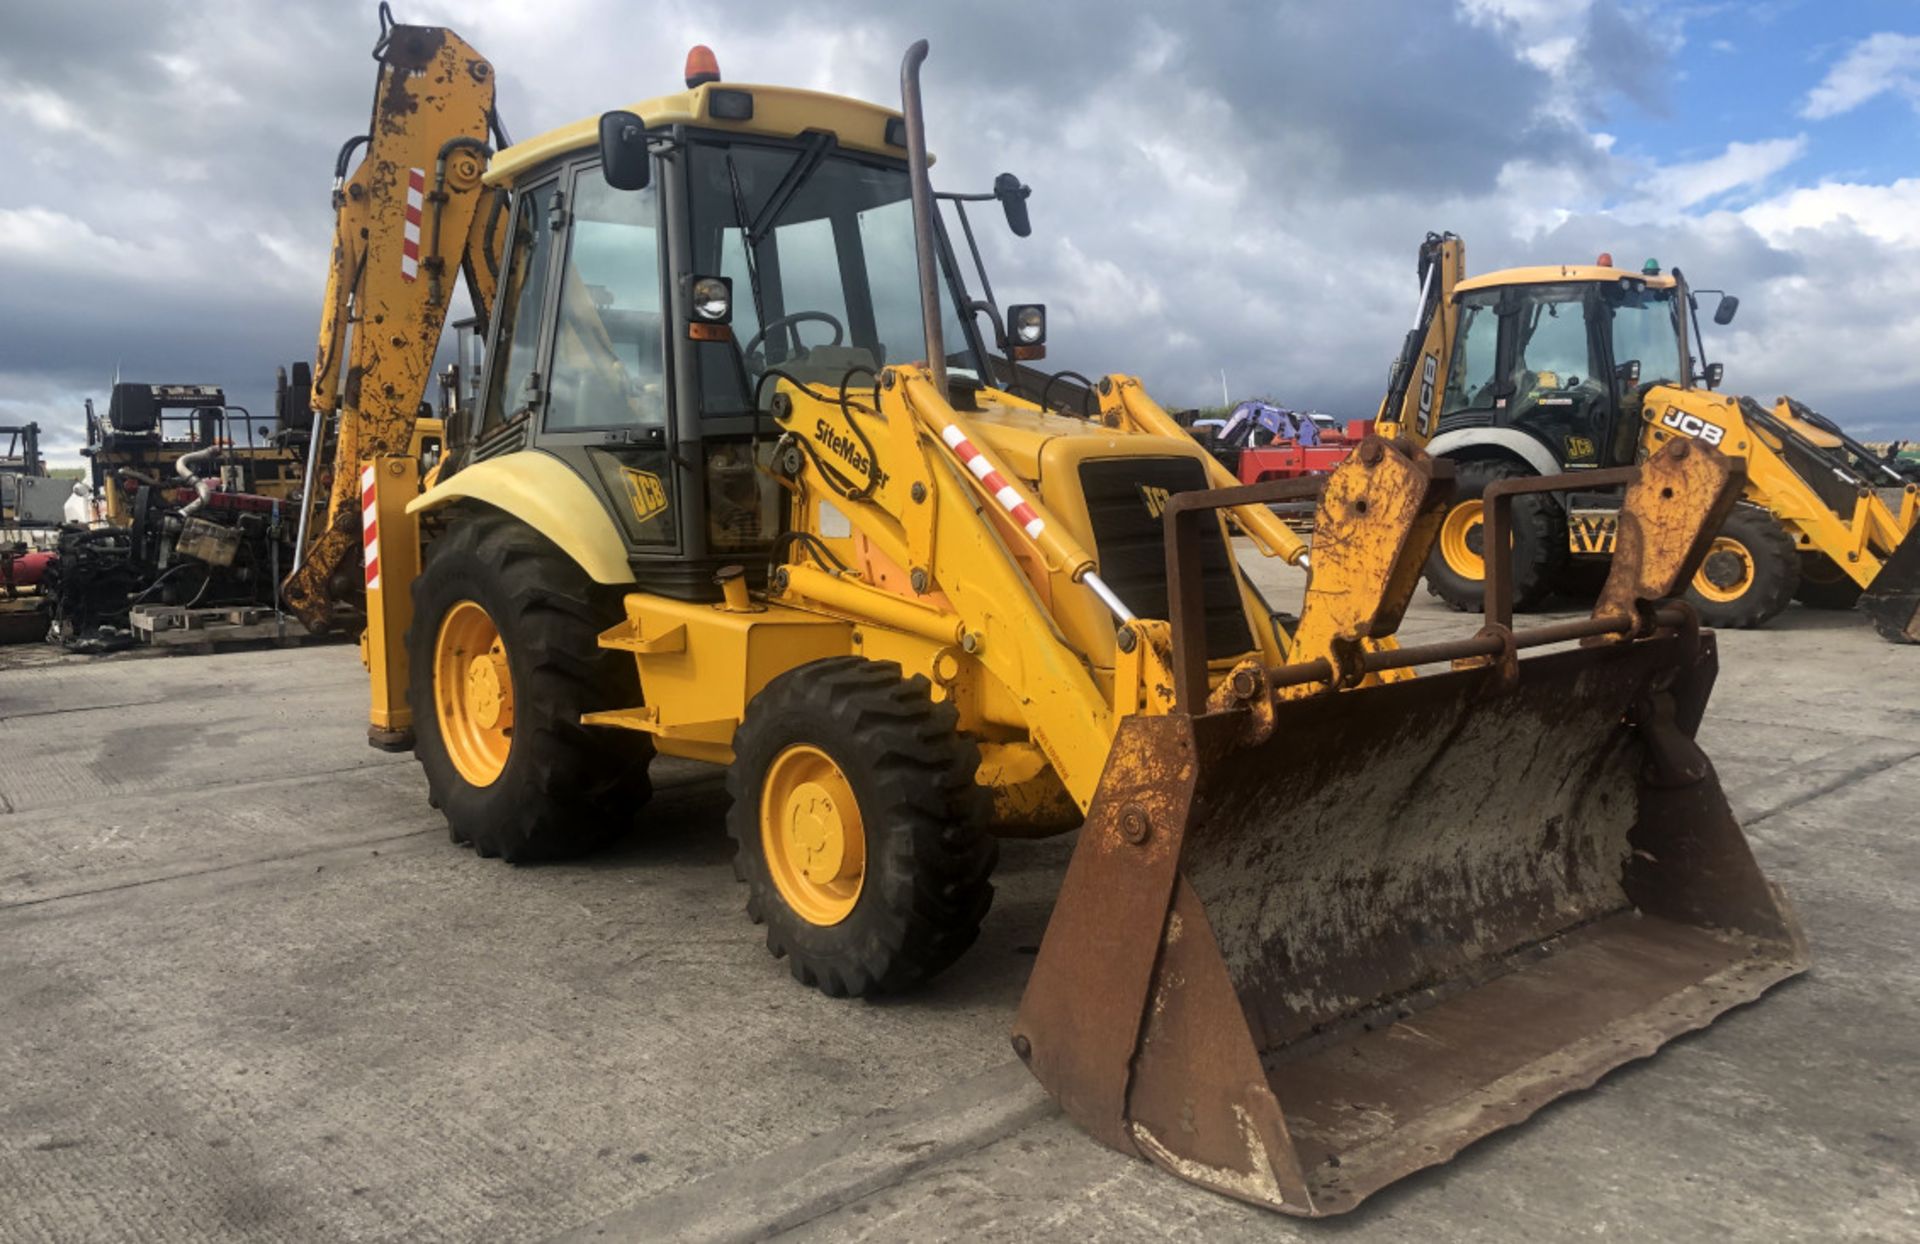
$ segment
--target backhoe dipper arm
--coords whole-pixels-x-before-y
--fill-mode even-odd
[[[334,190],[336,229],[317,348],[312,397],[316,431],[327,429],[338,409],[338,426],[332,441],[332,478],[324,519],[314,520],[284,589],[288,606],[312,626],[327,625],[337,606],[358,598],[358,574],[348,574],[361,548],[360,465],[376,457],[406,454],[446,318],[454,268],[465,268],[475,309],[484,319],[490,309],[492,281],[493,254],[472,254],[492,233],[475,227],[477,205],[499,193],[482,188],[494,98],[494,75],[490,63],[451,31],[438,27],[391,25],[383,4],[381,36],[373,52],[380,67],[364,157],[349,179],[343,163],[360,138],[344,148]]]
[[[1390,371],[1388,391],[1377,415],[1376,433],[1387,439],[1401,439],[1419,449],[1436,435],[1441,402],[1447,383],[1457,316],[1453,301],[1455,287],[1464,276],[1464,242],[1452,233],[1429,233],[1419,249],[1418,270],[1421,292],[1416,321]]]

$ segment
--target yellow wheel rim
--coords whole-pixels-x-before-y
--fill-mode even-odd
[[[1703,598],[1718,603],[1728,603],[1739,599],[1750,589],[1754,581],[1755,568],[1751,552],[1737,540],[1724,535],[1715,539],[1693,581],[1693,587]]]
[[[497,626],[483,607],[469,599],[456,603],[443,617],[435,642],[433,678],[435,705],[441,736],[454,766],[464,780],[476,787],[490,786],[504,770],[510,749],[514,717],[513,687],[506,654]]]
[[[797,914],[815,926],[831,926],[846,918],[857,902],[864,881],[865,845],[861,811],[843,771],[824,751],[810,745],[794,744],[781,751],[769,768],[762,790],[759,817],[763,853],[773,882],[782,899]]]
[[[1485,575],[1484,558],[1474,548],[1469,540],[1481,530],[1483,519],[1483,503],[1477,498],[1460,502],[1451,508],[1444,519],[1439,539],[1442,556],[1450,569],[1467,579],[1482,579]]]

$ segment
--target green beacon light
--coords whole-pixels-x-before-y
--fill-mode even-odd
[[[1642,270],[1644,275],[1649,276],[1655,276],[1660,274],[1661,270],[1661,266],[1657,258],[1648,258],[1645,263]]]

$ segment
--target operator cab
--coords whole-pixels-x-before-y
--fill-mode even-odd
[[[1440,432],[1479,427],[1513,428],[1539,441],[1569,471],[1633,463],[1638,444],[1641,403],[1647,390],[1658,383],[1691,388],[1696,380],[1716,381],[1718,367],[1697,375],[1689,347],[1689,299],[1680,273],[1663,274],[1654,260],[1639,272],[1615,268],[1605,253],[1594,266],[1572,265],[1507,270],[1461,282],[1455,293],[1460,321],[1441,411]],[[1738,301],[1724,297],[1715,321],[1726,323]]]
[[[599,489],[621,525],[636,576],[650,590],[685,598],[708,598],[721,565],[742,564],[757,584],[785,522],[785,496],[769,470],[780,430],[770,415],[778,377],[828,393],[873,387],[882,367],[921,359],[924,347],[904,122],[897,112],[859,101],[768,86],[722,85],[703,48],[689,58],[688,90],[556,131],[496,154],[485,180],[510,192],[497,306],[470,438],[463,429],[451,468],[527,447],[558,456]],[[942,233],[940,303],[954,385],[975,384],[993,363]],[[859,473],[860,446],[849,444],[842,467]]]

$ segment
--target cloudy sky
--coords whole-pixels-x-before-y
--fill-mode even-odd
[[[1021,242],[987,230],[1000,298],[1050,304],[1052,362],[1089,372],[1136,371],[1169,406],[1217,402],[1221,386],[1348,414],[1370,413],[1414,301],[1414,246],[1429,228],[1462,233],[1470,271],[1613,252],[1624,266],[1651,256],[1743,297],[1739,321],[1709,338],[1735,389],[1766,398],[1790,390],[1867,438],[1920,434],[1920,11],[1910,0],[1642,4],[1632,0],[1366,0],[1132,6],[1103,0],[921,5],[882,1],[394,0],[402,21],[452,25],[496,64],[505,124],[516,138],[676,87],[687,45],[712,44],[728,79],[788,83],[892,102],[904,45],[927,36],[929,131],[943,188],[984,189],[1005,168],[1033,186],[1034,236]],[[116,365],[129,380],[224,383],[234,400],[265,410],[275,364],[312,354],[331,223],[328,192],[333,152],[367,117],[375,5],[357,0],[64,0],[6,4],[0,19],[0,316],[0,424],[39,420],[57,458],[72,460],[84,396],[103,397]]]

